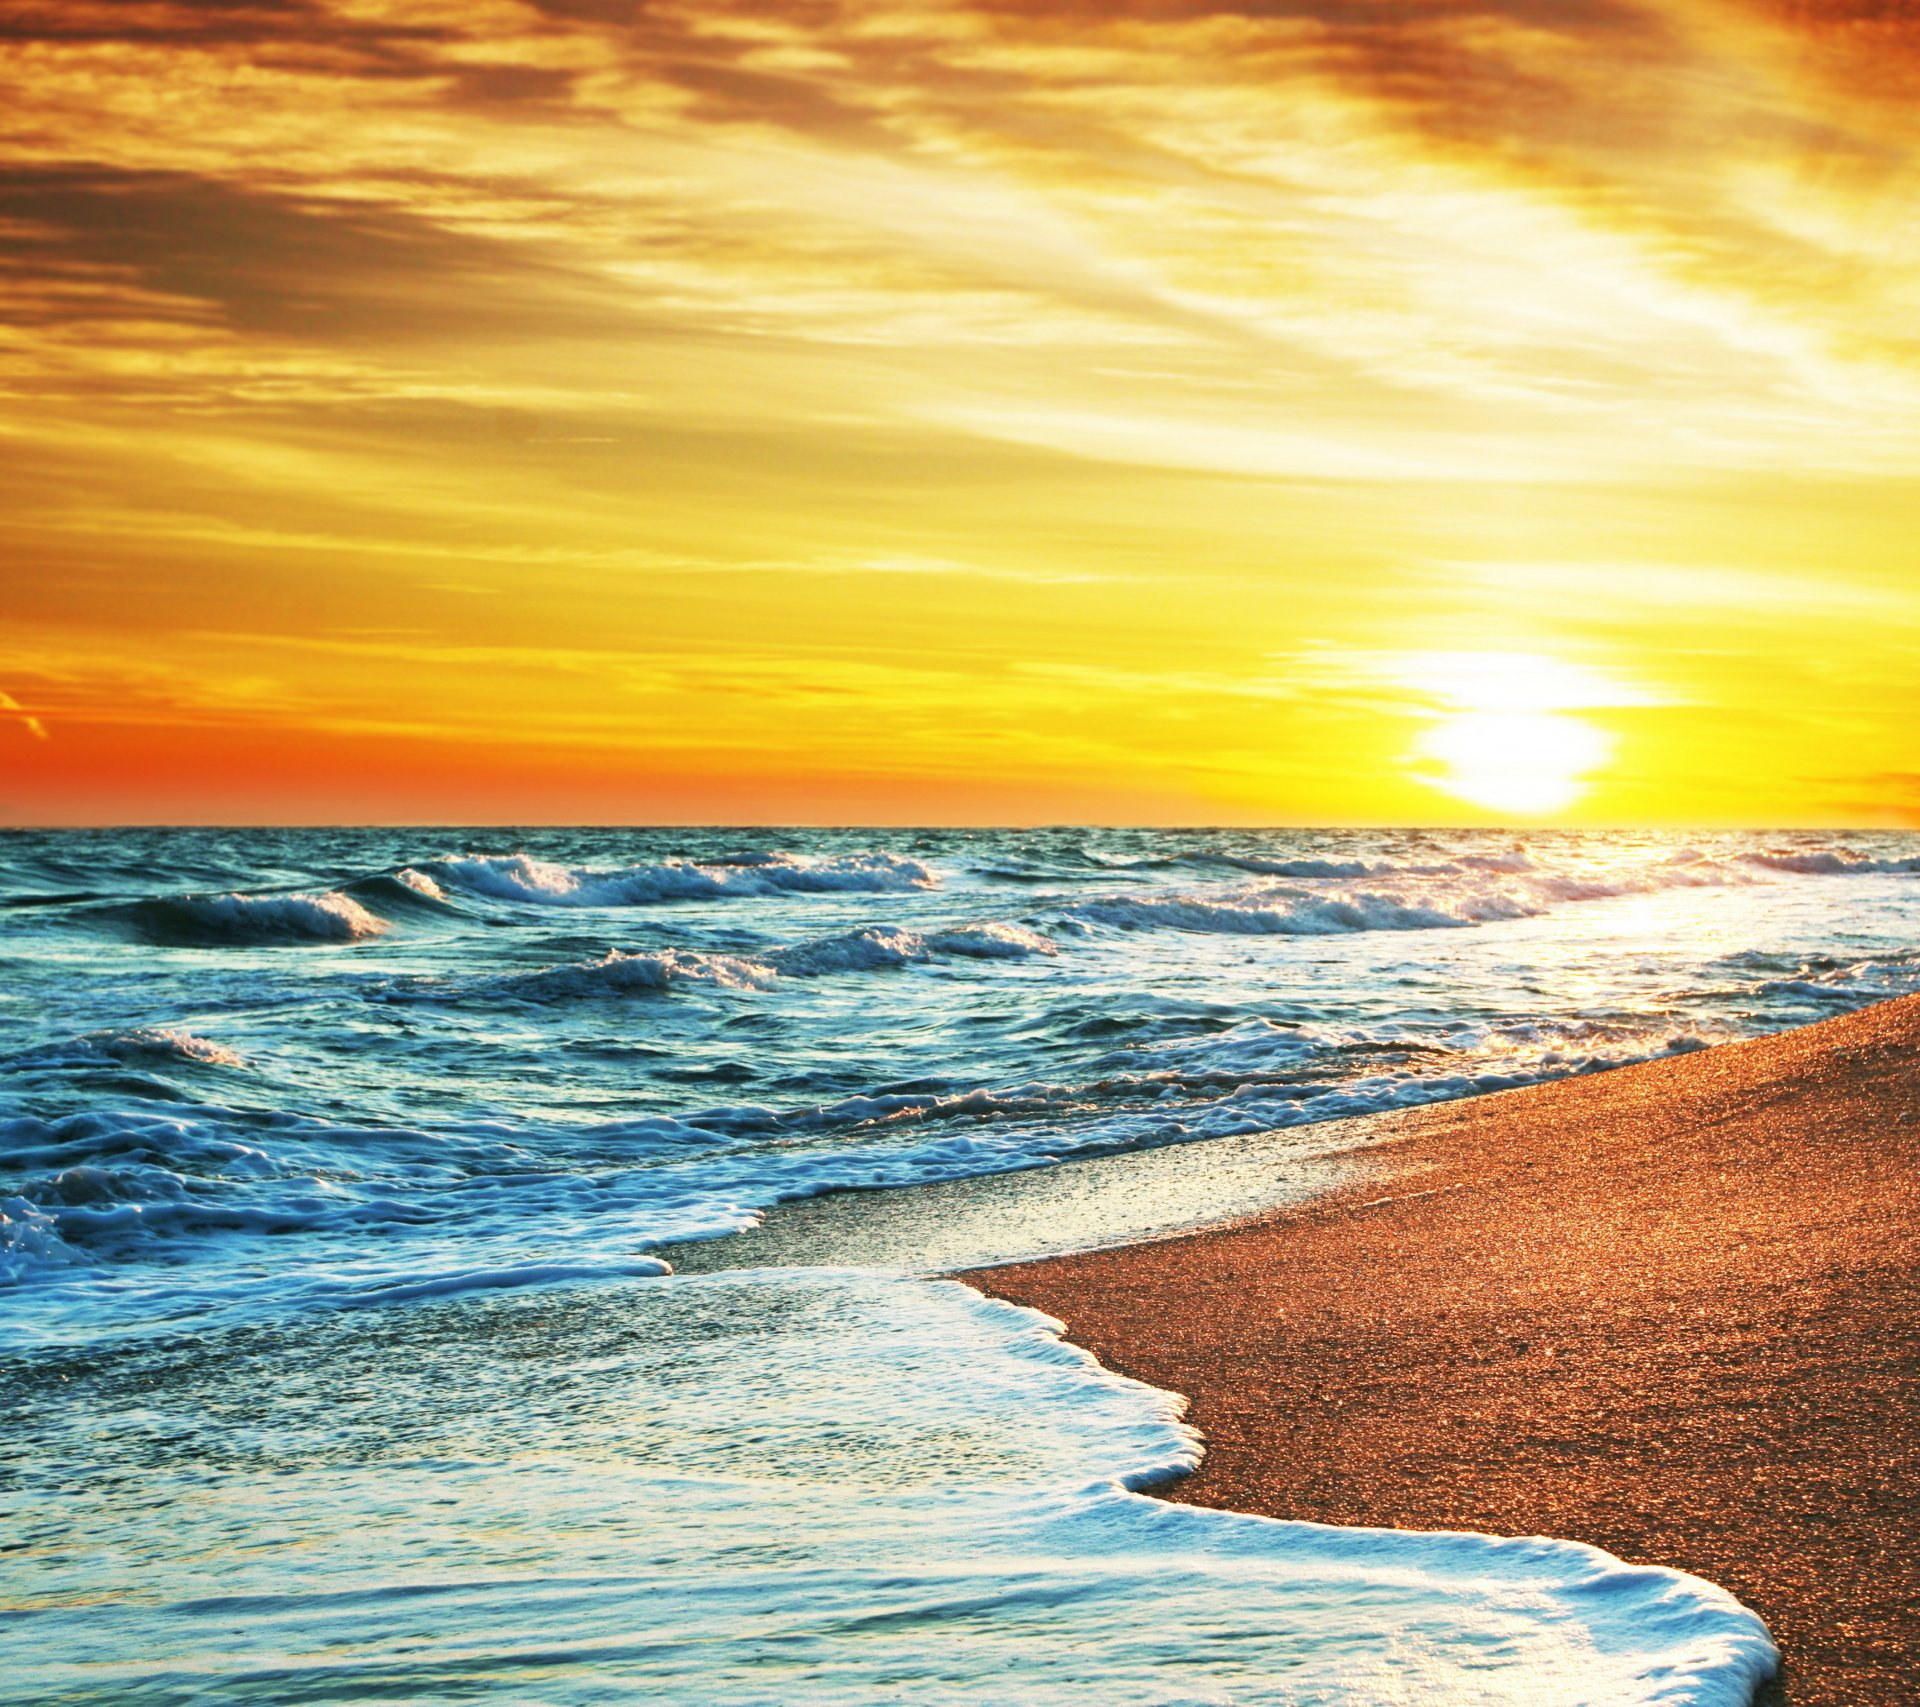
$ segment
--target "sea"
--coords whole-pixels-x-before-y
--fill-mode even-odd
[[[1330,1528],[1180,1505],[1177,1479],[1204,1451],[1179,1399],[1102,1368],[1047,1319],[948,1278],[972,1264],[1148,1235],[1324,1190],[1373,1140],[1364,1115],[1617,1067],[1801,1024],[1920,988],[1920,835],[1182,830],[378,829],[8,831],[0,848],[0,1700],[40,1705],[337,1702],[1121,1705],[1744,1704],[1774,1661],[1760,1621],[1715,1585],[1562,1540]],[[838,1227],[768,1263],[754,1227],[828,1193]]]

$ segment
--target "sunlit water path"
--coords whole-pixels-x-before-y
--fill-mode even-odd
[[[1567,1075],[1782,1027],[1920,987],[1920,838],[1193,832],[439,832],[18,833],[0,840],[0,1261],[9,1546],[0,1563],[13,1659],[0,1687],[30,1701],[715,1699],[778,1702],[1743,1702],[1766,1652],[1754,1621],[1710,1587],[1561,1544],[1365,1534],[1189,1511],[1132,1493],[1193,1459],[1173,1401],[1094,1368],[1034,1318],[947,1283],[832,1269],[663,1277],[662,1245],[741,1230],[775,1203],[840,1187],[965,1180],[1087,1156],[1289,1128],[1302,1156],[1341,1148],[1340,1116]]]

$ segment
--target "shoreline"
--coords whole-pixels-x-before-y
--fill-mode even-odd
[[[1920,1460],[1920,996],[1788,1031],[1617,1070],[1376,1117],[1365,1163],[1324,1193],[1206,1228],[1068,1255],[960,1271],[969,1284],[1065,1320],[1068,1336],[1119,1372],[1186,1395],[1208,1451],[1200,1470],[1161,1493],[1190,1504],[1340,1525],[1552,1535],[1709,1578],[1761,1613],[1783,1650],[1784,1680],[1759,1698],[1805,1707],[1856,1707],[1909,1700],[1920,1646],[1920,1517],[1909,1494]]]
[[[1269,1131],[1105,1153],[1085,1153],[1030,1167],[912,1184],[835,1190],[777,1204],[752,1228],[720,1237],[650,1247],[679,1274],[796,1266],[882,1267],[930,1277],[1154,1242],[1254,1220],[1288,1205],[1311,1205],[1350,1182],[1378,1172],[1377,1150],[1395,1141],[1402,1110]]]

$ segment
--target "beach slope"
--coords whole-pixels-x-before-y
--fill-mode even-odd
[[[1209,1454],[1174,1496],[1191,1503],[1339,1524],[1546,1534],[1589,1542],[1632,1561],[1671,1565],[1721,1583],[1764,1616],[1785,1653],[1785,1699],[1800,1707],[1912,1701],[1920,1627],[1920,997],[1776,1036],[1403,1115],[1377,1166],[1331,1195],[1222,1230],[968,1274],[974,1285],[1065,1319],[1071,1336],[1117,1370],[1188,1395]]]

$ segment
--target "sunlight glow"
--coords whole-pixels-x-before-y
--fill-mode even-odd
[[[1563,811],[1586,793],[1586,779],[1612,755],[1613,738],[1590,722],[1568,714],[1572,709],[1659,704],[1660,695],[1594,667],[1531,652],[1461,652],[1407,653],[1395,673],[1401,685],[1443,703],[1447,712],[1416,742],[1414,775],[1428,786],[1489,810],[1521,818],[1544,817]],[[1437,774],[1423,767],[1430,763],[1441,767]]]
[[[1613,743],[1605,733],[1585,721],[1562,714],[1518,712],[1477,712],[1446,718],[1422,737],[1416,752],[1445,766],[1442,775],[1422,779],[1455,797],[1495,811],[1530,818],[1557,813],[1572,804],[1585,790],[1584,778],[1607,760]]]

